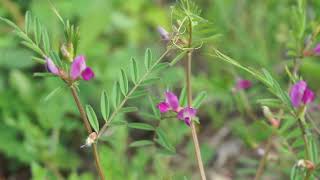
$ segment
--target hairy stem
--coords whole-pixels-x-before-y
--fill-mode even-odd
[[[269,138],[265,149],[266,149],[264,154],[262,158],[259,163],[259,164],[254,180],[258,180],[262,178],[261,177],[264,171],[264,169],[266,165],[269,153],[271,149],[272,145],[272,141],[273,135],[271,135],[270,138]]]
[[[195,152],[199,169],[201,177],[202,180],[206,180],[206,177],[203,163],[201,155],[201,152],[198,139],[195,125],[193,121],[191,123],[191,128],[193,143],[195,148]],[[192,107],[192,98],[191,79],[191,75],[192,55],[192,50],[188,50],[190,51],[187,54],[187,60],[185,68],[186,77],[187,95],[188,107]],[[192,23],[190,17],[189,20],[189,31],[188,48],[191,48],[192,46]]]
[[[124,98],[121,102],[116,108],[113,112],[110,117],[107,121],[103,126],[99,132],[97,138],[101,138],[99,137],[105,132],[107,128],[110,123],[116,116],[127,101],[129,98],[135,91],[143,82],[150,74],[157,64],[167,55],[170,50],[171,49],[167,49],[151,67],[150,69],[146,71],[146,72],[134,86]]]
[[[93,132],[84,109],[80,101],[80,99],[76,89],[72,84],[70,87],[74,99],[76,103],[78,109],[81,116],[81,118],[86,129],[88,133],[89,134]],[[105,178],[103,172],[102,167],[100,163],[97,147],[97,146],[95,143],[92,145],[93,149],[93,155],[95,159],[96,168],[98,173],[101,180],[105,180]]]

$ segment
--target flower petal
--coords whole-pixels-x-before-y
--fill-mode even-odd
[[[303,103],[306,104],[313,102],[315,98],[314,92],[308,88],[306,88],[303,95],[302,100]]]
[[[191,118],[187,117],[184,119],[184,121],[189,127],[191,124]]]
[[[177,118],[180,120],[184,120],[184,109],[183,109],[179,111],[177,115]]]
[[[191,118],[196,116],[197,110],[190,107],[188,107],[184,109],[185,113],[185,117],[186,116]]]
[[[238,79],[236,83],[236,89],[239,90],[247,89],[251,87],[252,85],[251,81],[249,80],[242,79]]]
[[[50,58],[46,58],[46,65],[49,71],[50,72],[56,75],[59,75],[59,69],[57,67]]]
[[[168,103],[164,102],[160,102],[157,106],[157,108],[161,111],[159,112],[164,113],[170,110],[170,107]]]
[[[92,79],[95,75],[93,71],[90,67],[87,67],[81,74],[82,78],[86,81],[88,81]]]
[[[315,48],[313,50],[316,55],[320,55],[320,43],[318,44],[317,44]]]
[[[71,78],[74,80],[79,78],[83,70],[84,71],[86,68],[85,57],[83,56],[77,56],[72,63],[70,73]]]
[[[169,104],[171,109],[176,112],[178,112],[179,106],[179,101],[176,95],[173,93],[169,91],[165,93],[166,99],[166,103],[168,103]]]
[[[294,107],[299,107],[301,105],[302,99],[304,95],[304,93],[307,87],[307,85],[305,81],[300,81],[298,82],[292,86],[292,87],[289,94],[290,96],[291,102]]]
[[[157,30],[159,33],[162,39],[166,41],[169,41],[170,39],[169,33],[163,28],[163,27],[159,26],[158,25]]]

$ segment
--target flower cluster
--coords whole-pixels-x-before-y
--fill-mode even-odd
[[[319,56],[320,54],[320,43],[318,44],[317,44],[315,48],[313,50],[314,54]]]
[[[77,81],[81,76],[83,80],[87,81],[93,78],[94,77],[94,73],[92,69],[86,65],[85,58],[84,56],[77,56],[72,62],[69,75],[67,75],[67,78],[72,80],[73,81]],[[48,69],[48,71],[55,75],[65,78],[65,74],[63,70],[57,67],[54,63],[50,58],[46,58],[46,65]]]
[[[181,120],[185,120],[184,121],[189,127],[191,124],[191,120],[196,116],[197,110],[191,107],[186,107],[184,108],[179,105],[179,101],[176,95],[173,93],[169,91],[168,90],[165,94],[165,101],[160,102],[157,106],[161,113],[164,113],[170,111],[177,113],[177,118]]]
[[[295,107],[299,107],[304,106],[314,101],[315,97],[314,92],[310,89],[308,87],[306,82],[301,80],[293,85],[291,89],[289,94],[290,96],[291,102],[294,108]]]

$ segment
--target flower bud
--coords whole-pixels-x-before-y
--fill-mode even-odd
[[[272,119],[273,118],[273,114],[270,110],[269,107],[265,106],[262,106],[264,116],[268,119]]]
[[[275,128],[279,128],[280,124],[280,121],[278,119],[274,118],[274,116],[272,112],[270,111],[269,107],[265,106],[262,106],[264,116],[265,116],[271,125]]]
[[[96,132],[92,132],[88,137],[86,140],[86,143],[79,148],[82,148],[89,147],[96,141],[97,137],[97,133]]]
[[[62,45],[60,49],[61,53],[64,58],[65,59],[71,62],[73,61],[73,47],[72,43],[68,43],[67,47],[65,44]]]
[[[159,26],[158,25],[157,30],[161,37],[164,41],[169,41],[170,39],[170,35],[169,34],[163,27]]]
[[[298,161],[297,164],[298,167],[305,168],[309,170],[314,170],[315,166],[313,162],[309,160],[304,160],[302,159]]]

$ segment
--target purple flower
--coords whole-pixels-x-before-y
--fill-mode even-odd
[[[85,57],[83,56],[77,56],[74,60],[71,65],[70,75],[73,80],[77,80],[81,75],[83,79],[87,81],[93,78],[94,77],[94,73],[91,68],[86,66],[85,59]]]
[[[174,111],[175,112],[180,112],[178,111],[182,108],[179,105],[179,101],[176,95],[173,93],[169,91],[168,90],[165,94],[165,101],[160,102],[157,106],[157,107],[160,111],[162,113],[166,112],[170,110]]]
[[[302,105],[306,105],[314,101],[315,97],[315,96],[312,90],[311,90],[307,87],[307,83],[304,81],[300,81],[293,85],[289,93],[292,104],[295,107],[299,107]]]
[[[179,118],[177,119],[184,120],[184,121],[189,127],[191,124],[191,122],[192,118],[196,116],[197,110],[190,107],[187,107],[179,111],[177,117]]]
[[[163,27],[159,26],[158,25],[157,30],[163,40],[168,41],[170,40],[170,35],[169,34]]]
[[[52,60],[50,58],[46,58],[46,66],[49,72],[53,73],[51,74],[59,75],[59,70]]]
[[[318,44],[317,44],[315,48],[313,50],[316,55],[320,55],[320,43]]]
[[[237,90],[242,90],[250,88],[252,85],[251,81],[249,80],[242,79],[238,79],[236,83],[235,88]]]

